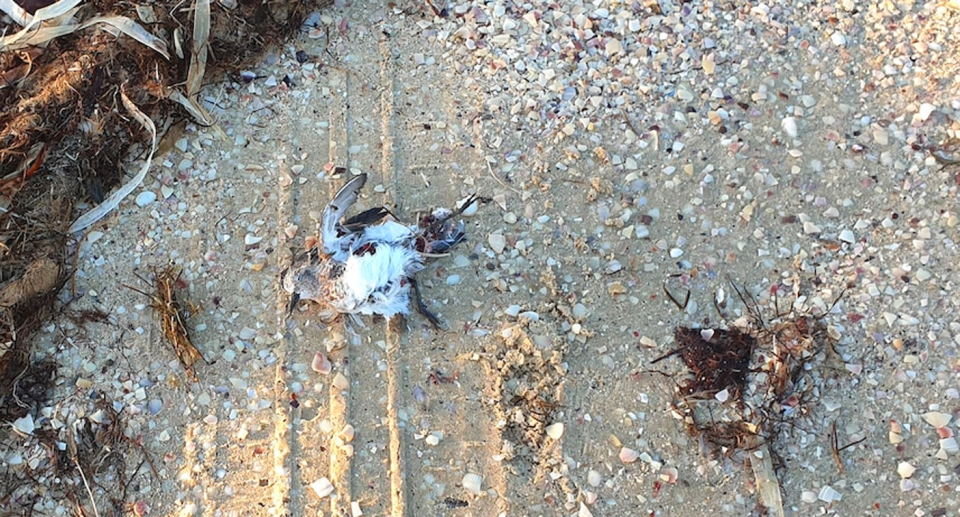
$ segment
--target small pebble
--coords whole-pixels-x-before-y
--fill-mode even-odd
[[[493,233],[488,236],[488,243],[493,251],[498,254],[502,253],[506,245],[506,238],[500,233]]]
[[[153,203],[157,198],[157,194],[151,191],[144,191],[137,195],[135,199],[135,203],[140,207],[144,207],[148,205]]]

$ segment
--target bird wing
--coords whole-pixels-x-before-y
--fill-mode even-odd
[[[360,191],[366,182],[368,176],[364,173],[357,176],[346,183],[337,193],[333,199],[325,208],[321,223],[321,236],[324,253],[332,254],[338,251],[336,244],[339,240],[337,228],[340,221],[344,216],[347,210],[357,201]]]

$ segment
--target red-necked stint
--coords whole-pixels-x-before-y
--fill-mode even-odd
[[[311,300],[319,306],[318,314],[322,321],[330,322],[340,314],[363,315],[381,315],[388,319],[398,314],[409,315],[410,291],[412,287],[418,310],[436,327],[440,327],[438,318],[428,311],[421,298],[414,275],[423,269],[425,260],[447,252],[466,238],[464,223],[453,219],[474,204],[490,200],[474,195],[463,201],[456,210],[438,209],[420,219],[416,225],[404,225],[391,218],[393,214],[384,207],[370,209],[344,220],[345,213],[355,202],[367,179],[366,173],[349,180],[326,207],[322,215],[320,243],[294,259],[293,265],[282,273],[282,287],[292,295],[288,309],[293,312],[300,300]]]

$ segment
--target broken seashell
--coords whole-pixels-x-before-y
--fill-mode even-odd
[[[556,440],[560,439],[563,435],[564,431],[564,424],[561,422],[556,422],[546,427],[544,431],[551,439]]]
[[[332,369],[331,363],[323,353],[317,352],[312,360],[311,367],[314,371],[323,375],[326,375],[330,373]]]
[[[677,468],[673,467],[665,467],[660,474],[660,479],[670,484],[675,484],[678,478],[679,473]]]
[[[897,468],[897,471],[901,478],[904,479],[910,478],[917,469],[908,462],[900,462]]]
[[[20,434],[24,436],[32,435],[36,427],[33,417],[29,413],[21,418],[15,420],[12,424],[13,428]]]
[[[343,428],[341,432],[341,436],[344,442],[345,443],[349,443],[354,439],[355,435],[355,428],[350,424],[346,424]]]
[[[922,414],[923,419],[929,424],[936,428],[946,427],[950,422],[953,416],[947,413],[939,412],[934,411]]]
[[[324,477],[317,480],[310,484],[311,488],[315,491],[319,498],[324,498],[330,495],[334,491],[334,487],[328,478]]]
[[[840,501],[843,495],[829,485],[824,485],[826,486],[822,487],[818,495],[818,499],[824,502],[829,504],[836,501]]]
[[[482,476],[474,473],[468,473],[463,476],[461,483],[464,489],[465,489],[470,493],[475,495],[479,495],[481,491]]]
[[[942,450],[949,454],[955,454],[960,452],[960,444],[959,446],[956,437],[949,437],[940,440],[940,446]]]

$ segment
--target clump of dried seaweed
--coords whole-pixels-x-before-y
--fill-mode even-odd
[[[121,412],[109,401],[101,397],[91,403],[86,416],[79,417],[75,414],[64,415],[60,413],[68,400],[42,413],[51,416],[39,416],[32,434],[19,435],[10,433],[4,439],[11,442],[7,448],[18,450],[19,461],[4,462],[4,470],[0,474],[5,480],[0,491],[0,506],[18,515],[30,515],[39,500],[69,501],[77,515],[124,515],[142,503],[128,501],[128,487],[146,463],[156,477],[152,461],[143,445],[127,435],[126,423]],[[138,465],[131,469],[135,449],[144,454]]]
[[[38,210],[25,211],[25,217],[0,220],[0,244],[6,243],[6,247],[0,245],[0,354],[0,421],[7,422],[21,417],[41,401],[26,401],[23,393],[41,390],[27,386],[44,377],[47,368],[33,358],[28,339],[46,320],[54,315],[57,294],[68,278],[66,268],[61,266],[64,261],[63,250],[56,245],[69,221],[66,217],[60,218],[69,206],[60,204],[60,209],[46,214]],[[25,237],[29,233],[33,238]]]
[[[193,381],[197,381],[194,365],[199,361],[206,362],[202,355],[193,343],[186,322],[188,317],[194,310],[187,311],[181,301],[177,293],[181,279],[182,271],[172,265],[154,273],[154,280],[155,292],[151,294],[132,288],[138,292],[150,297],[152,307],[160,320],[162,334],[164,338],[173,348],[181,365]]]
[[[123,97],[156,122],[158,136],[166,131],[173,137],[159,143],[160,149],[172,144],[186,117],[197,117],[197,90],[202,82],[237,70],[239,66],[300,29],[308,9],[330,5],[330,0],[266,3],[256,0],[225,2],[160,0],[146,4],[109,0],[83,2],[42,0],[19,3],[31,15],[52,4],[77,8],[66,15],[45,18],[16,41],[9,39],[22,29],[27,16],[4,16],[0,23],[0,191],[0,365],[0,410],[9,410],[14,382],[31,365],[29,335],[53,315],[57,293],[72,273],[75,255],[68,250],[74,243],[69,229],[76,216],[75,205],[85,199],[99,204],[124,176],[122,161],[146,139],[155,137],[124,107]],[[120,37],[100,28],[105,17],[127,28]],[[35,38],[48,29],[71,30],[40,45]],[[178,90],[186,84],[186,95]],[[16,5],[9,1],[4,10]]]
[[[694,329],[683,327],[677,327],[674,334],[677,348],[669,353],[654,360],[651,365],[678,353],[692,375],[681,388],[684,394],[690,396],[713,396],[725,389],[732,392],[733,397],[739,397],[745,383],[751,357],[756,346],[756,339],[750,334],[735,328],[729,329]]]
[[[676,348],[652,362],[679,355],[690,373],[678,386],[678,397],[673,404],[676,412],[681,415],[689,433],[697,437],[712,450],[751,463],[764,504],[774,515],[783,515],[779,484],[774,473],[773,461],[781,441],[790,434],[790,429],[814,408],[820,393],[813,366],[823,364],[826,356],[832,352],[834,339],[820,319],[802,311],[792,310],[785,314],[777,314],[771,322],[765,322],[754,299],[733,285],[734,289],[748,309],[749,317],[740,319],[738,326],[727,329],[697,329],[677,326],[675,333]]]

